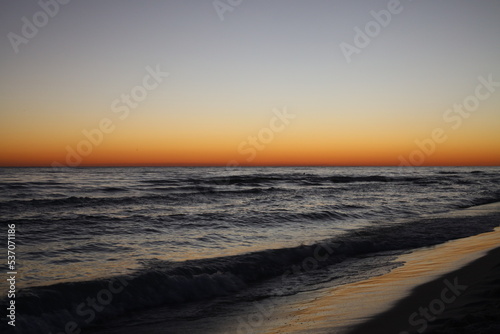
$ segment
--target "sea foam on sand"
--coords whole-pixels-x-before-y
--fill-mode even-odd
[[[452,241],[433,247],[427,247],[399,257],[398,261],[405,261],[404,266],[399,267],[384,275],[350,284],[296,296],[280,308],[280,315],[276,314],[260,333],[372,333],[397,334],[435,332],[456,333],[458,328],[469,327],[468,333],[485,333],[495,327],[498,321],[500,262],[500,230],[498,227],[495,231]],[[489,212],[493,214],[500,212],[500,203],[493,203],[451,213],[446,213],[452,218],[456,216],[467,216],[473,225],[475,217]],[[490,303],[497,306],[496,312],[491,308]],[[492,296],[492,288],[496,288],[496,296]],[[483,316],[486,308],[490,314]]]

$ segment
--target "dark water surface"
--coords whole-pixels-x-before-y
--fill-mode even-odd
[[[385,252],[393,252],[437,243],[490,230],[497,223],[486,220],[477,223],[436,221],[401,225],[400,222],[428,215],[500,200],[500,168],[468,167],[410,168],[370,167],[348,168],[319,167],[285,168],[152,168],[82,168],[63,170],[44,168],[0,168],[0,217],[3,222],[16,225],[19,281],[19,298],[32,306],[25,313],[31,315],[19,321],[44,327],[45,332],[73,318],[84,325],[91,317],[89,311],[83,316],[74,313],[82,300],[116,281],[117,277],[126,278],[128,292],[115,299],[110,306],[95,317],[119,315],[128,310],[240,294],[252,284],[282,276],[295,264],[316,254],[318,245],[328,239],[336,254],[320,265],[321,272],[314,275],[315,283],[340,278],[329,266],[344,266],[344,277],[359,275],[363,270],[371,276],[388,263],[375,257],[352,260],[355,256]],[[54,314],[71,309],[47,322],[39,316],[40,310],[33,298],[39,301],[49,301],[45,307]],[[257,290],[244,298],[263,298],[277,292]],[[292,276],[288,290],[291,294],[304,288],[302,283],[294,285]]]

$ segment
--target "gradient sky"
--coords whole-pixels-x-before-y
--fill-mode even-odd
[[[339,45],[343,42],[354,45],[355,27],[364,30],[366,24],[374,19],[369,12],[387,9],[389,1],[265,0],[244,0],[220,19],[212,0],[128,1],[74,0],[65,5],[25,44],[20,44],[16,53],[7,35],[11,32],[22,36],[23,16],[33,23],[33,16],[42,9],[35,0],[1,1],[0,8],[0,166],[49,166],[55,162],[61,165],[136,165],[225,165],[234,160],[240,165],[397,165],[404,159],[414,165],[500,165],[500,86],[466,118],[457,118],[457,114],[448,114],[448,122],[443,118],[447,110],[475,93],[480,76],[500,81],[500,1],[486,0],[401,1],[401,11],[348,63]],[[170,73],[124,120],[111,107],[113,101],[142,83],[148,66]],[[264,133],[275,116],[273,109],[285,110],[296,117],[265,143],[258,141],[259,151],[247,139]],[[102,143],[92,144],[90,154],[78,154],[86,138],[81,131],[95,129],[106,118],[111,120],[114,130],[103,135]],[[429,145],[432,132],[439,127],[447,140]],[[71,149],[80,157],[67,159]],[[416,141],[429,144],[419,150]]]

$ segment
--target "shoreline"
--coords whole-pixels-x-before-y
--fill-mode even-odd
[[[464,277],[464,283],[460,280],[456,282],[457,286],[466,285],[474,286],[482,282],[469,282],[469,278],[481,279],[480,273],[486,274],[493,266],[500,267],[500,259],[498,247],[500,243],[500,228],[497,227],[494,231],[460,239],[453,240],[434,246],[415,249],[410,253],[399,256],[396,261],[405,261],[404,265],[386,274],[350,284],[295,296],[281,303],[280,312],[256,333],[342,333],[351,334],[370,333],[399,334],[414,333],[423,328],[422,316],[418,313],[421,306],[429,308],[429,304],[439,297],[442,290],[455,283],[454,276],[458,273]],[[496,202],[444,214],[450,217],[466,217],[473,220],[475,216],[489,212],[493,214],[500,212],[500,203]],[[445,309],[437,315],[446,316],[448,307],[455,306],[445,302]],[[417,322],[417,326],[410,325],[409,317],[413,315],[413,323]],[[463,313],[459,307],[453,311],[459,316]],[[486,300],[480,298],[474,302],[481,304]],[[500,280],[500,271],[493,279]],[[434,308],[442,306],[439,302],[435,302]],[[421,333],[430,332],[426,327]],[[452,297],[445,294],[449,301]],[[445,286],[443,280],[449,280]],[[457,298],[457,303],[463,300]],[[492,257],[489,252],[494,252]],[[412,314],[417,311],[417,316]]]
[[[417,327],[410,324],[408,318],[421,307],[428,307],[436,298],[440,299],[442,289],[455,286],[459,293],[462,285],[475,286],[475,284],[459,278],[457,282],[450,275],[461,270],[461,275],[472,274],[467,276],[476,277],[479,269],[488,271],[491,266],[485,264],[483,257],[488,258],[487,263],[500,266],[500,260],[495,260],[495,256],[500,259],[500,250],[496,250],[493,257],[487,253],[500,246],[500,227],[493,231],[453,240],[433,246],[414,249],[410,252],[399,256],[393,261],[405,263],[385,274],[338,286],[329,286],[288,296],[276,297],[254,303],[243,303],[221,312],[215,317],[198,317],[176,321],[164,321],[161,309],[155,311],[157,321],[132,327],[112,326],[102,330],[97,329],[96,333],[173,333],[187,331],[194,333],[330,333],[370,333],[399,334],[414,333],[423,326],[421,316],[415,317],[413,321],[419,321]],[[482,217],[498,219],[500,211],[500,203],[493,203],[436,215],[456,219],[466,219],[471,222]],[[445,309],[438,314],[445,320],[450,309],[462,315],[460,306],[457,311],[455,304],[447,303]],[[443,294],[448,302],[455,296],[448,293]],[[461,302],[468,292],[454,298]],[[441,307],[438,301],[433,307]],[[443,279],[448,279],[448,283],[444,283]],[[434,286],[434,290],[427,287]],[[479,261],[479,265],[473,265]]]
[[[347,332],[348,334],[375,333],[393,333],[397,334],[422,333],[456,333],[459,329],[468,333],[486,333],[490,331],[497,333],[500,328],[500,287],[498,283],[500,279],[500,246],[487,252],[487,254],[457,270],[448,273],[413,289],[410,295],[398,301],[391,309],[377,315]]]

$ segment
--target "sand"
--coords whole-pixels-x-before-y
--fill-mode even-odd
[[[490,328],[498,327],[500,316],[499,312],[500,260],[500,228],[495,231],[448,242],[437,246],[415,250],[414,252],[400,256],[398,260],[405,262],[404,266],[395,269],[387,274],[351,284],[315,292],[302,294],[291,299],[281,307],[279,312],[257,333],[396,333],[487,333]],[[500,204],[496,203],[462,211],[456,214],[469,216],[473,224],[474,215],[486,212],[499,212]],[[500,332],[492,329],[494,333]]]
[[[500,333],[500,248],[496,248],[484,256],[460,269],[444,275],[428,283],[419,286],[412,291],[411,295],[399,301],[389,310],[378,315],[348,332],[353,334],[364,333]]]

